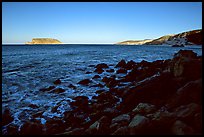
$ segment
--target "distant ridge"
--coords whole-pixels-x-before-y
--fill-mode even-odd
[[[164,45],[162,44],[173,45],[177,44],[182,45],[180,44],[187,45],[202,45],[202,29],[197,29],[199,30],[195,30],[179,33],[180,34],[166,35],[156,39],[148,40],[147,39],[143,40],[132,40],[124,41],[116,43],[116,45]]]
[[[62,44],[62,42],[58,41],[60,40],[49,38],[34,38],[33,37],[32,42],[27,42],[24,44]]]

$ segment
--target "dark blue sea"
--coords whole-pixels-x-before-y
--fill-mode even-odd
[[[169,59],[173,57],[173,55],[181,49],[187,49],[192,50],[199,55],[202,55],[202,46],[190,46],[174,48],[170,46],[143,46],[105,45],[68,45],[37,45],[33,46],[29,45],[16,45],[2,46],[2,112],[8,107],[14,117],[14,121],[10,124],[22,125],[23,122],[27,120],[32,119],[31,115],[43,110],[43,117],[37,118],[44,124],[48,118],[59,117],[63,116],[63,112],[70,109],[69,102],[76,96],[82,95],[87,96],[91,99],[96,94],[95,91],[100,89],[97,87],[92,87],[82,86],[76,83],[86,78],[90,79],[98,73],[93,72],[96,69],[89,65],[95,65],[99,63],[106,63],[112,68],[122,59],[128,61],[132,60],[136,62],[140,62],[144,60],[151,62],[157,60]],[[53,83],[56,79],[60,79],[62,83],[56,86],[65,89],[66,91],[62,93],[42,92],[39,89],[54,85]],[[52,108],[57,105],[59,106],[57,112],[53,113],[51,112]],[[68,87],[69,83],[77,87],[75,90]],[[109,73],[105,72],[100,74],[102,78],[105,75],[112,75]],[[35,104],[38,108],[32,108],[28,106],[31,104]],[[97,84],[101,81],[94,80],[92,84]],[[85,72],[92,72],[94,73],[87,74]]]

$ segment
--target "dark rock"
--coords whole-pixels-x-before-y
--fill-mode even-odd
[[[75,88],[77,87],[72,84],[69,84],[69,86],[68,87],[73,89],[77,89]]]
[[[55,86],[50,86],[47,88],[42,88],[39,90],[44,92],[46,91],[49,91],[55,88]]]
[[[143,114],[148,114],[153,112],[156,111],[156,107],[157,106],[146,103],[139,103],[136,108],[132,110],[133,112]]]
[[[92,79],[96,79],[101,78],[99,75],[95,75]]]
[[[14,125],[8,125],[7,128],[7,133],[6,134],[2,133],[2,135],[19,135],[18,127]]]
[[[76,109],[76,111],[80,110],[81,112],[82,110],[86,112],[89,111],[88,102],[88,97],[84,96],[78,96],[74,98],[75,101],[74,102],[70,102],[70,105],[77,107],[79,109]]]
[[[89,71],[84,74],[88,74],[93,73]]]
[[[101,89],[103,90],[97,90],[96,93],[98,94],[102,94],[100,93],[105,92],[105,90]]]
[[[60,135],[84,135],[84,128],[76,128],[70,131],[59,134]]]
[[[129,70],[133,69],[136,65],[136,63],[132,60],[130,61],[128,61],[125,68],[128,70]]]
[[[108,134],[109,130],[109,126],[110,122],[109,118],[105,116],[102,116],[99,120],[95,122],[85,131],[87,134],[96,135],[104,135]]]
[[[38,108],[39,107],[35,104],[31,104],[27,107],[30,107],[34,109]]]
[[[172,133],[175,135],[191,135],[195,134],[195,132],[191,127],[187,125],[183,122],[179,120],[175,121],[175,122],[172,127]]]
[[[87,67],[95,67],[95,65],[90,65]]]
[[[125,60],[122,60],[115,66],[116,68],[119,67],[125,68],[126,64]]]
[[[109,66],[107,64],[103,63],[96,65],[95,68],[109,68]]]
[[[2,115],[2,126],[6,125],[13,121],[14,119],[11,115],[11,114],[9,109],[5,109],[3,114]]]
[[[33,118],[41,117],[44,112],[45,111],[40,111],[32,115]]]
[[[58,134],[63,132],[66,128],[66,124],[64,123],[63,122],[61,119],[50,119],[49,121],[48,119],[45,125],[46,129],[46,134],[49,135]]]
[[[28,121],[24,123],[20,130],[20,135],[40,135],[44,134],[43,129],[43,125],[39,122],[28,122]]]
[[[202,93],[202,80],[200,79],[198,80],[189,82],[177,90],[177,92],[169,99],[167,103],[167,107],[170,109],[177,107],[181,105],[186,105],[192,102],[199,104],[202,104],[202,97],[201,99]]]
[[[93,71],[96,72],[99,74],[103,73],[105,71],[101,68],[97,68]]]
[[[145,117],[140,115],[136,115],[132,120],[128,126],[130,134],[131,135],[140,134],[145,132],[145,128],[149,126],[148,125],[150,121],[149,119]]]
[[[88,85],[91,81],[92,83],[92,81],[88,79],[83,79],[85,80],[81,80],[81,81],[77,83],[83,85]]]
[[[129,123],[130,119],[130,116],[127,114],[124,114],[120,115],[112,119],[112,124],[116,123],[125,122]]]
[[[105,86],[100,83],[99,83],[91,86],[89,87],[98,87],[103,88]]]
[[[122,127],[121,127],[117,129],[114,133],[111,134],[113,135],[128,135],[129,133],[128,127],[126,126]]]
[[[57,84],[61,84],[61,80],[59,79],[57,79],[57,80],[53,82],[53,83],[57,85]]]
[[[194,103],[191,103],[185,106],[181,106],[175,109],[174,114],[175,112],[176,116],[180,118],[187,119],[187,120],[192,117],[198,112],[201,112],[201,109],[199,105]]]
[[[56,88],[58,89],[54,89],[53,92],[58,93],[66,92],[65,91],[65,90],[61,88]]]
[[[110,73],[115,71],[113,70],[115,69],[108,69],[110,70],[106,70],[106,72],[110,72]]]
[[[118,74],[121,73],[127,73],[127,70],[122,68],[120,69],[118,69],[116,73]]]
[[[175,77],[183,77],[187,79],[188,80],[195,80],[200,78],[202,74],[202,58],[197,58],[197,54],[190,50],[180,50],[179,52],[175,54],[173,60],[171,62],[170,67],[169,67],[171,72],[173,73]]]

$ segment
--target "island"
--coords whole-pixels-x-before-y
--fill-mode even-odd
[[[58,41],[60,40],[49,38],[33,38],[31,42],[27,42],[24,44],[62,44],[62,42]]]

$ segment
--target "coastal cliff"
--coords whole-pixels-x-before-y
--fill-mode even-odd
[[[33,38],[31,42],[27,42],[24,44],[62,44],[62,42],[58,41],[60,40],[49,38]]]
[[[162,44],[171,45],[176,45],[174,44],[182,45],[180,44],[187,45],[202,45],[202,29],[198,29],[200,30],[194,30],[181,33],[177,34],[167,35],[160,37],[156,39],[148,40],[132,40],[120,42],[116,43],[116,45],[164,45]]]

